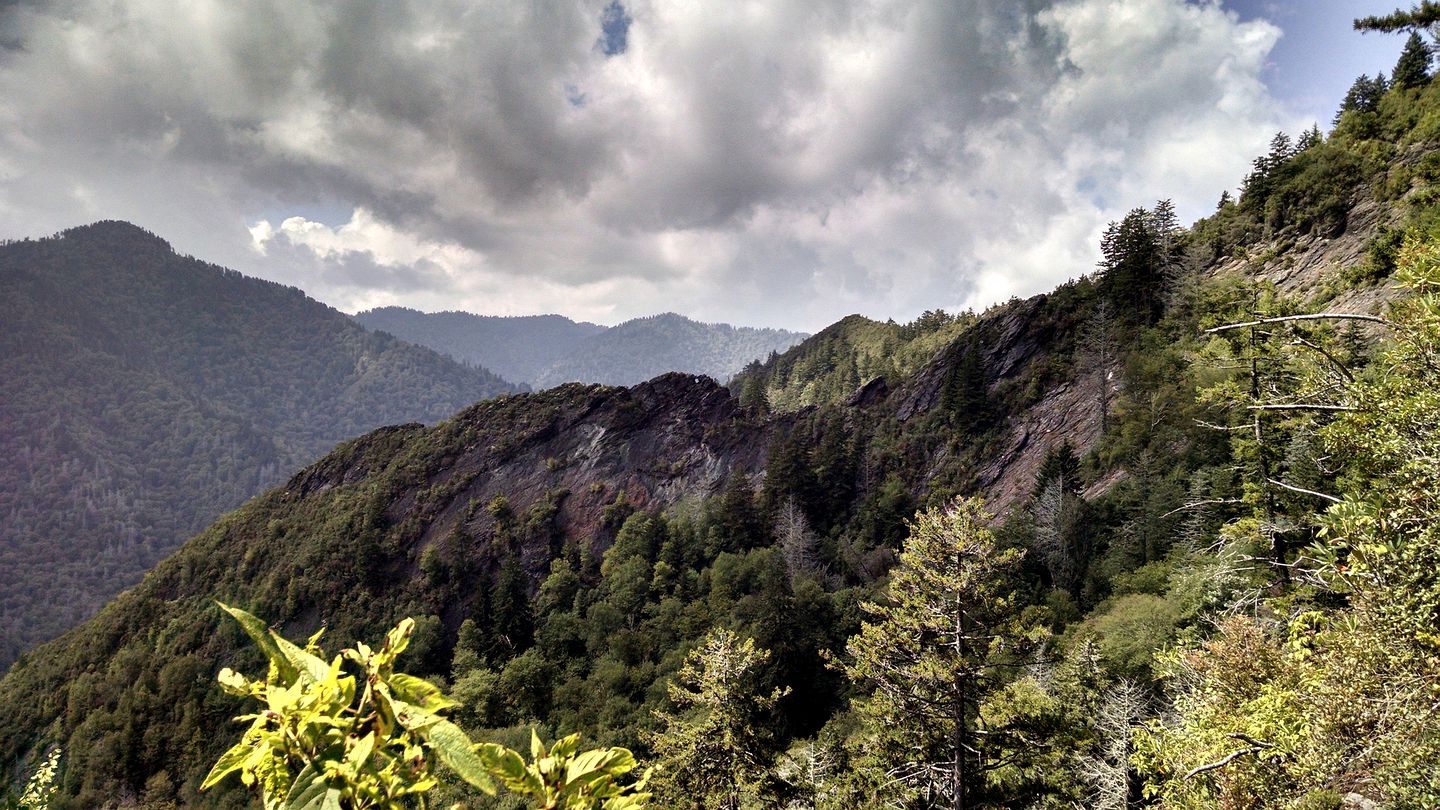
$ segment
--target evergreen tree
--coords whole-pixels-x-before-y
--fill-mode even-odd
[[[1065,441],[1047,451],[1036,477],[1036,483],[1033,493],[1036,497],[1053,481],[1059,481],[1061,490],[1074,495],[1079,491],[1079,470],[1080,462],[1069,442]]]
[[[1380,100],[1388,89],[1388,84],[1382,72],[1372,79],[1366,73],[1357,78],[1347,92],[1336,115],[1334,123],[1339,124],[1347,112],[1372,113],[1378,109]]]
[[[871,694],[858,705],[874,781],[900,806],[967,808],[994,799],[985,775],[1045,749],[1044,740],[1030,737],[1014,715],[981,713],[982,706],[1005,688],[1044,630],[1024,620],[1012,583],[1023,554],[1015,549],[1001,550],[986,525],[990,519],[976,500],[959,500],[948,510],[933,508],[917,515],[882,602],[863,605],[869,619],[848,644],[847,676]]]
[[[1279,131],[1272,139],[1269,149],[1266,154],[1256,158],[1252,163],[1252,171],[1245,179],[1241,196],[1241,206],[1257,212],[1263,210],[1277,184],[1277,176],[1280,170],[1296,154],[1290,135]]]
[[[1389,15],[1374,15],[1354,20],[1354,29],[1362,32],[1375,31],[1389,33],[1404,31],[1416,32],[1422,30],[1434,37],[1440,25],[1440,4],[1431,0],[1423,0],[1408,11],[1397,10]]]
[[[743,382],[740,393],[740,406],[748,412],[761,415],[768,414],[771,409],[766,389],[767,378],[757,361],[752,361],[744,370],[741,375]]]
[[[1123,322],[1133,326],[1143,326],[1154,322],[1163,311],[1163,284],[1165,265],[1162,241],[1152,213],[1142,208],[1137,208],[1128,213],[1119,223],[1112,222],[1102,236],[1101,284]]]
[[[1295,150],[1297,154],[1318,145],[1323,142],[1323,137],[1318,128],[1318,124],[1312,124],[1311,129],[1307,130],[1301,134],[1296,143]]]
[[[978,349],[968,344],[959,348],[959,356],[952,364],[942,389],[941,402],[943,408],[949,412],[962,430],[974,433],[989,424],[991,417],[991,404],[989,400],[987,379]]]
[[[733,471],[729,477],[720,499],[719,507],[711,523],[711,549],[713,553],[741,551],[763,545],[766,539],[766,528],[747,477],[739,471]]]
[[[1418,33],[1412,31],[1392,73],[1392,80],[1395,86],[1408,89],[1422,86],[1428,83],[1431,77],[1431,52]]]
[[[504,661],[528,648],[532,640],[533,624],[528,595],[528,580],[521,565],[519,555],[512,553],[506,557],[498,575],[493,603],[494,625],[494,636],[492,660]]]
[[[726,629],[712,631],[697,650],[688,656],[668,691],[674,709],[656,714],[663,728],[652,738],[652,748],[657,754],[657,775],[654,786],[663,806],[699,810],[738,810],[747,798],[759,793],[771,742],[761,729],[787,690],[775,689],[765,694],[758,683],[758,674],[768,664],[770,653],[756,648],[754,641]]]

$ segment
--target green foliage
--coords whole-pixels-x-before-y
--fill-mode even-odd
[[[657,715],[662,725],[651,743],[659,755],[655,785],[657,795],[669,807],[728,810],[759,806],[767,787],[762,782],[771,744],[761,732],[764,717],[770,714],[789,689],[762,692],[758,682],[761,671],[769,662],[770,653],[757,649],[753,640],[723,629],[711,632],[688,657],[667,690],[673,708]]]
[[[862,384],[881,376],[893,388],[916,373],[975,320],[974,314],[953,315],[937,310],[924,313],[911,324],[880,323],[852,314],[800,344],[769,359],[762,364],[749,366],[731,381],[732,389],[743,394],[749,390],[747,403],[759,402],[763,392],[764,402],[776,411],[789,412],[811,405],[845,402]]]
[[[948,509],[933,508],[917,514],[883,601],[863,606],[869,618],[847,645],[846,675],[869,695],[860,701],[862,767],[870,772],[869,782],[885,799],[903,806],[967,805],[967,797],[999,798],[994,794],[1033,795],[1040,787],[1020,762],[1038,759],[1048,747],[1046,718],[1059,708],[1036,682],[1013,678],[1015,670],[1043,638],[1044,629],[1023,615],[1012,581],[1023,554],[1015,549],[1001,550],[985,526],[989,519],[976,500],[960,500]]]
[[[1367,784],[1392,807],[1428,807],[1440,802],[1440,737],[1433,722],[1435,700],[1440,694],[1440,642],[1434,630],[1440,611],[1440,533],[1440,467],[1436,466],[1440,428],[1440,364],[1440,244],[1411,240],[1401,252],[1396,276],[1412,293],[1388,313],[1395,343],[1369,370],[1346,384],[1343,398],[1353,408],[1319,431],[1332,457],[1344,460],[1340,500],[1321,517],[1322,540],[1307,552],[1315,571],[1313,584],[1267,601],[1253,618],[1231,618],[1212,638],[1184,645],[1161,659],[1175,710],[1169,719],[1152,721],[1138,738],[1136,760],[1148,777],[1147,793],[1165,808],[1336,806],[1326,790],[1336,784]]]
[[[1408,89],[1422,86],[1430,81],[1432,54],[1417,32],[1412,31],[1392,72],[1392,80],[1396,86]]]
[[[1413,31],[1417,29],[1431,31],[1440,23],[1440,4],[1431,0],[1423,0],[1407,11],[1398,9],[1389,15],[1372,15],[1354,20],[1354,29],[1361,31],[1377,31],[1389,33],[1399,31]]]
[[[219,758],[200,787],[203,791],[237,773],[245,786],[260,794],[266,808],[401,809],[420,801],[440,784],[434,766],[440,761],[467,783],[493,796],[496,780],[541,808],[628,810],[644,807],[643,779],[635,785],[621,786],[615,780],[636,769],[635,759],[625,748],[578,752],[578,734],[564,738],[548,751],[532,736],[532,762],[527,764],[519,754],[493,743],[474,745],[460,728],[439,714],[457,705],[429,682],[394,670],[395,660],[409,645],[416,624],[407,618],[389,632],[379,649],[360,643],[325,662],[317,633],[301,649],[247,612],[221,604],[265,654],[270,666],[265,680],[252,680],[226,667],[218,677],[226,693],[260,702],[264,710],[236,719],[251,722],[242,739]]]
[[[517,752],[493,743],[480,744],[476,750],[496,780],[537,808],[567,808],[571,810],[642,810],[651,795],[643,791],[650,776],[649,770],[635,783],[621,785],[618,780],[636,770],[637,762],[627,749],[616,748],[579,751],[579,734],[573,734],[558,740],[547,750],[537,734],[532,730],[531,760],[528,764]]]

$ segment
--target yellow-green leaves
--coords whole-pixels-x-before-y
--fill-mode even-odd
[[[230,694],[259,701],[265,710],[236,718],[252,722],[241,741],[220,757],[201,786],[207,790],[236,772],[244,785],[258,791],[267,810],[398,810],[411,806],[410,799],[437,788],[434,765],[441,762],[467,783],[493,796],[496,779],[540,808],[579,810],[641,810],[648,795],[642,791],[649,773],[634,784],[620,786],[617,780],[637,768],[634,758],[627,749],[603,749],[578,754],[578,734],[563,738],[548,751],[532,732],[532,764],[513,751],[494,744],[476,746],[460,728],[439,714],[459,704],[424,679],[394,671],[395,658],[407,647],[415,625],[408,617],[389,632],[378,650],[359,643],[326,663],[315,633],[302,648],[285,639],[248,612],[220,604],[237,621],[270,661],[265,680],[253,680],[226,667],[219,674],[220,687]],[[346,662],[359,672],[346,673]]]
[[[259,790],[267,808],[322,810],[346,808],[402,808],[407,797],[428,792],[438,784],[431,771],[436,760],[455,768],[466,781],[493,794],[493,785],[464,733],[436,713],[454,705],[437,687],[419,678],[393,672],[394,659],[406,646],[415,624],[407,619],[390,631],[379,650],[361,644],[326,662],[316,632],[302,648],[279,635],[250,613],[221,604],[269,658],[269,671],[265,680],[252,680],[227,668],[218,677],[225,692],[259,701],[266,710],[243,718],[254,721],[241,741],[220,758],[202,785],[208,789],[237,771],[243,784]],[[358,666],[360,679],[345,671],[345,661]],[[357,682],[366,687],[357,694]]]
[[[533,806],[543,808],[567,808],[571,810],[639,810],[651,796],[644,790],[650,775],[648,771],[634,784],[621,786],[617,780],[634,771],[637,765],[631,752],[623,748],[598,749],[577,754],[580,735],[571,735],[556,741],[548,750],[532,729],[531,754],[532,762],[527,764],[517,752],[495,744],[477,745],[477,752],[492,774],[510,790],[532,800]]]

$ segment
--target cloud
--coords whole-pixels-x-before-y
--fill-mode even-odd
[[[476,5],[468,2],[284,3],[277,0],[196,0],[192,2],[55,0],[0,7],[0,127],[0,236],[36,235],[97,217],[131,218],[197,255],[300,287],[344,309],[385,303],[506,313],[555,311],[603,321],[674,309],[702,318],[816,329],[851,311],[902,319],[934,306],[963,307],[1039,291],[1091,269],[1102,225],[1132,207],[1172,196],[1186,218],[1203,214],[1278,129],[1303,125],[1283,118],[1259,78],[1280,31],[1264,21],[1242,22],[1214,2],[1131,0],[995,3],[978,0],[753,0],[720,6],[649,0]],[[345,211],[333,222],[303,212]]]

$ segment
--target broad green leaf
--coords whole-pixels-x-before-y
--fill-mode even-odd
[[[360,739],[346,754],[346,761],[357,768],[363,765],[369,758],[374,749],[376,740],[373,732]]]
[[[506,747],[492,743],[485,743],[476,747],[476,753],[484,762],[489,771],[499,778],[510,789],[523,794],[535,796],[543,795],[544,789],[543,783],[535,772],[527,767],[520,754]]]
[[[269,632],[273,639],[277,649],[280,653],[296,671],[303,674],[316,683],[325,682],[330,673],[330,666],[321,659],[313,655],[271,630]]]
[[[246,633],[260,648],[272,665],[279,669],[281,676],[287,680],[292,680],[298,676],[298,669],[283,656],[277,646],[267,625],[260,619],[241,609],[231,607],[217,600],[216,604],[235,619]]]
[[[416,624],[412,618],[407,617],[397,624],[395,628],[388,632],[386,638],[386,648],[392,658],[397,656],[407,648]]]
[[[460,705],[455,701],[446,698],[440,689],[424,679],[402,673],[393,673],[387,681],[395,697],[428,712],[435,712]]]
[[[305,766],[292,783],[287,799],[286,810],[339,810],[339,793],[328,786],[323,776],[312,763]],[[334,792],[333,803],[329,795]]]
[[[439,716],[392,696],[389,700],[397,722],[403,727],[411,731],[422,733],[442,720]],[[376,689],[377,696],[382,694],[381,690]]]
[[[466,782],[490,795],[495,795],[494,782],[482,759],[476,752],[466,734],[458,727],[448,721],[437,718],[435,722],[419,730],[419,732],[441,760]]]
[[[636,762],[631,752],[623,748],[587,750],[568,762],[565,778],[567,783],[589,781],[607,775],[618,775],[627,773],[635,768]]]
[[[217,783],[230,773],[240,769],[253,752],[255,748],[248,736],[243,740],[230,748],[217,761],[201,785],[201,790],[205,790]]]

